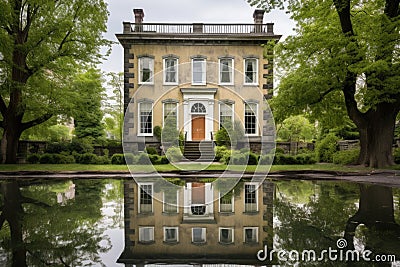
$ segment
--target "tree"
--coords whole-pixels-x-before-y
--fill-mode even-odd
[[[108,97],[107,107],[105,110],[107,116],[103,119],[106,125],[106,130],[114,136],[118,140],[122,141],[122,136],[123,114],[124,116],[123,107],[123,73],[115,73],[111,72],[107,74],[109,77],[108,85],[112,91],[112,95]]]
[[[0,9],[2,13],[0,20],[0,108],[1,117],[0,126],[4,130],[1,145],[2,163],[15,163],[19,139],[23,131],[46,121],[55,115],[68,113],[71,109],[71,104],[80,94],[74,94],[69,87],[73,75],[78,66],[97,62],[101,56],[98,48],[102,45],[110,45],[101,34],[106,31],[106,24],[108,13],[104,0],[75,0],[55,1],[11,0],[0,2]]]
[[[78,74],[73,82],[72,86],[74,91],[79,92],[80,97],[74,104],[74,115],[75,135],[79,138],[91,137],[96,140],[97,139],[104,136],[104,126],[102,122],[103,116],[103,112],[101,109],[103,94],[105,90],[102,85],[102,80],[100,72],[94,69],[90,69],[85,72]]]
[[[338,118],[344,109],[355,124],[360,134],[360,152],[359,163],[375,167],[383,167],[393,164],[392,151],[393,134],[396,117],[400,109],[399,34],[399,0],[376,0],[372,1],[352,0],[334,0],[330,1],[316,0],[306,2],[298,0],[293,0],[287,5],[292,17],[297,23],[297,35],[290,37],[283,43],[278,46],[278,59],[283,67],[288,71],[288,75],[282,79],[277,98],[273,106],[292,114],[299,114],[305,111],[310,111],[315,115]],[[276,7],[283,8],[285,0],[249,0],[252,4],[256,4],[269,10]]]
[[[278,137],[286,141],[293,141],[297,142],[301,140],[306,141],[312,140],[314,136],[315,128],[309,121],[309,120],[302,115],[298,115],[296,116],[292,116],[284,120],[280,126],[278,132]]]

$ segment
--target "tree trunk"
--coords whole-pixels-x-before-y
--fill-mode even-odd
[[[382,103],[374,110],[370,110],[367,114],[366,124],[364,128],[359,127],[361,148],[360,150],[359,163],[374,168],[381,168],[395,164],[394,163],[392,152],[392,147],[394,136],[395,119],[396,119],[397,112],[391,104]]]
[[[17,163],[17,157],[19,141],[22,131],[21,132],[22,123],[18,121],[18,118],[10,119],[4,118],[4,129],[2,138],[1,143],[1,147],[2,163],[9,164],[13,164]]]
[[[12,266],[18,267],[22,267],[27,266],[26,261],[26,250],[25,245],[23,239],[23,224],[22,226],[23,216],[22,199],[21,195],[20,188],[17,181],[13,181],[11,182],[5,182],[1,184],[1,190],[3,195],[4,201],[4,206],[2,214],[5,219],[9,223],[11,238],[12,262]]]

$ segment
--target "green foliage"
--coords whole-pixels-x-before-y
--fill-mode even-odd
[[[223,127],[217,131],[215,135],[215,139],[217,146],[231,147],[231,140],[228,133],[227,129],[224,127]]]
[[[157,149],[153,147],[147,146],[145,149],[145,151],[147,154],[154,155],[158,155]]]
[[[358,159],[360,152],[360,150],[358,149],[353,149],[351,150],[345,150],[334,153],[333,158],[333,163],[338,164],[344,165],[351,164],[355,164]]]
[[[183,157],[182,153],[179,147],[171,147],[167,150],[166,155],[166,156],[170,162],[179,162]]]
[[[156,137],[158,141],[161,141],[162,131],[162,130],[161,126],[158,126],[158,125],[154,127],[153,132],[154,136]]]
[[[125,163],[125,159],[123,154],[113,154],[111,158],[111,164],[118,165],[126,164]]]
[[[323,162],[333,162],[333,155],[337,150],[337,141],[340,139],[333,134],[328,134],[327,136],[318,142],[317,141],[316,149],[316,153],[318,161]]]
[[[64,151],[69,151],[69,144],[65,142],[56,142],[54,143],[48,143],[45,150],[46,153],[60,153]]]
[[[215,152],[215,159],[218,161],[220,161],[227,152],[227,151],[231,151],[229,150],[228,150],[226,146],[217,146],[214,148]]]
[[[179,131],[177,128],[177,125],[176,118],[175,118],[171,116],[167,116],[164,123],[164,128],[162,128],[161,137],[161,141],[164,142],[172,143],[174,145],[178,145],[180,132]]]
[[[277,134],[280,139],[284,141],[302,141],[307,142],[305,141],[310,141],[314,138],[315,132],[315,127],[311,124],[307,118],[302,115],[297,115],[295,116],[291,116],[283,121],[280,126]]]
[[[75,163],[75,160],[73,156],[72,155],[68,155],[56,154],[44,153],[46,154],[41,155],[39,161],[42,164],[70,164]]]
[[[85,72],[78,74],[73,81],[72,86],[79,90],[81,97],[74,103],[76,104],[74,115],[75,135],[79,138],[90,137],[97,139],[105,136],[104,127],[102,121],[104,113],[101,109],[101,103],[105,89],[102,85],[102,78],[100,72],[94,69],[90,69]]]
[[[299,154],[295,156],[283,154],[279,153],[275,155],[273,162],[274,165],[301,165],[314,164],[318,161],[316,161],[316,157],[314,153],[303,154]],[[262,159],[264,158],[260,159],[263,160],[260,162],[270,162],[271,160],[270,158]]]
[[[124,116],[123,107],[123,82],[124,80],[122,72],[116,73],[111,72],[106,74],[109,78],[107,84],[111,90],[112,88],[112,94],[107,94],[107,99],[106,106],[104,110],[106,115],[104,119],[105,127],[106,131],[115,139],[121,141],[122,139],[122,128]]]
[[[94,150],[93,145],[93,139],[89,137],[85,137],[87,138],[73,138],[70,144],[70,151],[74,151],[80,154],[89,153],[93,153]]]
[[[36,154],[31,154],[27,156],[27,162],[33,164],[39,163],[40,159],[40,155],[35,153]]]
[[[283,154],[285,153],[284,149],[280,147],[276,147],[275,149],[275,153],[278,154],[278,153]]]
[[[400,148],[396,148],[395,150],[394,148],[393,154],[395,163],[398,164],[400,164]]]
[[[226,121],[220,130],[219,129],[215,135],[215,140],[218,146],[225,146],[229,147],[232,146],[236,146],[238,141],[242,140],[244,136],[244,130],[242,125],[239,121],[235,121],[233,125],[230,121]]]
[[[149,159],[149,155],[146,153],[140,153],[137,161],[137,164],[143,165],[147,165],[151,164],[151,160]]]

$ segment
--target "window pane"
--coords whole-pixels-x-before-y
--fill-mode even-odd
[[[245,185],[245,211],[248,212],[252,212],[257,211],[257,201],[256,190],[256,186],[254,185]]]
[[[152,185],[141,185],[140,188],[140,211],[141,213],[152,212]]]
[[[164,233],[165,237],[165,241],[170,242],[176,242],[177,240],[177,229],[175,228],[165,228],[165,232]]]
[[[233,73],[232,66],[232,59],[221,59],[220,62],[220,82],[223,83],[232,83],[232,71]]]
[[[164,125],[168,120],[168,123],[172,123],[176,125],[177,125],[177,103],[164,103]]]
[[[177,81],[177,59],[166,59],[165,62],[165,82],[170,83],[176,83]]]
[[[195,243],[204,243],[205,241],[205,229],[203,228],[193,228],[192,231],[193,235],[192,239],[194,240],[191,240]]]
[[[176,213],[177,211],[177,191],[165,191],[164,194],[164,212],[169,213]]]
[[[193,83],[205,83],[205,60],[203,59],[193,59]]]
[[[256,83],[257,79],[257,60],[255,59],[246,59],[245,62],[245,83]]]
[[[248,134],[256,134],[256,126],[257,128],[256,121],[256,117],[257,105],[255,104],[246,104],[245,107],[245,133]]]
[[[140,133],[147,133],[151,134],[152,132],[152,104],[150,103],[140,103]]]
[[[153,59],[148,57],[144,57],[139,59],[140,63],[140,82],[152,82],[153,70]]]
[[[232,243],[233,241],[233,237],[232,232],[233,234],[233,229],[220,229],[220,242],[223,243]]]
[[[232,105],[230,104],[221,103],[220,106],[220,128],[221,128],[225,125],[232,125],[232,118],[233,118],[232,114],[233,110],[232,109]]]

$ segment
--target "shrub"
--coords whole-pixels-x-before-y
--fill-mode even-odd
[[[75,162],[75,160],[73,156],[72,155],[68,155],[56,154],[45,153],[40,157],[39,162],[42,164],[70,164]]]
[[[247,156],[246,154],[238,153],[236,150],[231,156],[231,160],[232,164],[237,165],[246,165],[248,160]]]
[[[400,148],[396,148],[395,150],[394,148],[393,155],[394,161],[396,164],[400,164]]]
[[[170,162],[179,162],[183,157],[182,153],[179,147],[171,147],[167,150],[166,155],[167,157]]]
[[[73,138],[69,146],[69,150],[72,152],[74,151],[80,154],[91,153],[93,153],[94,149],[93,147],[91,138]]]
[[[258,155],[255,154],[251,152],[249,152],[248,155],[248,165],[257,165],[258,163]]]
[[[96,155],[92,153],[85,153],[81,155],[79,159],[79,162],[76,163],[85,164],[96,164],[97,160],[97,155]]]
[[[259,158],[259,164],[263,165],[267,165],[272,164],[272,156],[268,155],[261,155]]]
[[[137,160],[136,160],[134,155],[131,153],[126,153],[124,154],[123,155],[124,160],[122,164],[126,164],[130,165],[135,164]]]
[[[221,129],[217,131],[215,135],[215,139],[217,146],[226,146],[230,147],[231,145],[231,140],[228,132],[226,128],[224,127],[221,128]]]
[[[232,153],[232,151],[231,150],[228,150],[224,151],[220,160],[220,162],[221,162],[225,164],[229,164]]]
[[[119,154],[120,153],[116,154],[113,154],[111,158],[111,164],[116,165],[120,165],[125,164],[125,159],[123,154]]]
[[[158,152],[156,148],[152,147],[146,147],[145,150],[146,153],[150,155],[158,155]]]
[[[277,153],[281,154],[285,154],[285,153],[284,149],[280,147],[276,147],[275,150],[275,154],[279,154]]]
[[[151,154],[147,156],[149,157],[147,158],[149,158],[151,163],[154,164],[159,164],[159,156],[157,155]]]
[[[53,164],[53,156],[52,156],[53,154],[46,153],[42,155],[41,156],[39,162],[42,164]]]
[[[360,151],[359,149],[354,149],[350,150],[345,150],[334,153],[333,158],[333,163],[337,164],[341,164],[343,165],[355,163],[358,159]]]
[[[164,155],[165,156],[160,156],[159,159],[159,164],[169,164],[169,162],[168,158]]]
[[[150,164],[151,163],[149,157],[150,156],[146,153],[140,153],[137,161],[137,164],[146,165]]]
[[[316,149],[316,153],[318,161],[323,162],[333,162],[333,155],[337,150],[337,141],[340,139],[333,134],[329,134],[319,142],[317,144]]]
[[[218,161],[220,161],[224,155],[228,150],[226,146],[216,146],[214,150],[215,150],[215,159]]]
[[[39,163],[40,159],[40,155],[36,154],[31,154],[27,156],[27,162],[33,164]]]
[[[52,143],[48,143],[47,148],[46,146],[45,152],[51,154],[56,154],[60,153],[64,151],[68,151],[68,143],[62,142],[56,142]]]
[[[160,126],[155,126],[153,130],[154,136],[158,139],[156,140],[161,141],[162,129]]]

